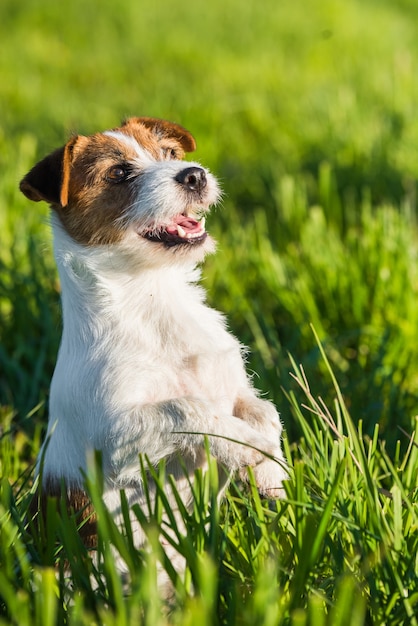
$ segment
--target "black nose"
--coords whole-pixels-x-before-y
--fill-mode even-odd
[[[202,192],[206,186],[207,182],[205,170],[201,168],[193,166],[186,168],[181,171],[175,176],[175,180],[186,188],[191,191]]]

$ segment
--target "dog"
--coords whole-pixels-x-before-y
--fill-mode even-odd
[[[216,247],[205,227],[205,216],[222,195],[215,177],[198,163],[184,160],[184,155],[196,149],[194,137],[179,124],[148,117],[131,117],[115,129],[86,136],[78,135],[36,164],[20,183],[20,190],[32,201],[45,201],[50,204],[55,257],[61,281],[63,322],[63,333],[50,391],[48,431],[38,459],[37,472],[41,474],[43,496],[58,496],[64,483],[67,501],[72,511],[92,511],[84,488],[89,456],[96,450],[100,451],[104,478],[103,502],[118,523],[122,523],[120,491],[124,490],[130,504],[146,505],[139,456],[144,454],[153,466],[165,458],[167,472],[175,477],[177,490],[191,507],[190,482],[196,469],[207,467],[206,441],[224,476],[218,491],[221,498],[234,471],[245,480],[251,466],[259,491],[272,499],[281,497],[287,473],[281,446],[282,425],[273,403],[260,398],[245,370],[245,350],[227,329],[224,317],[206,304],[197,265]],[[138,548],[145,544],[145,534],[135,517],[134,537]],[[95,546],[95,524],[84,526],[85,544]],[[174,563],[179,560],[169,546],[163,547]],[[178,507],[170,495],[173,511]]]

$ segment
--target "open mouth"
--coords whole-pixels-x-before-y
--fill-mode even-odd
[[[206,239],[207,235],[205,228],[205,218],[198,219],[184,214],[179,214],[173,218],[172,222],[168,225],[148,231],[143,236],[151,241],[162,242],[169,246],[174,246],[180,244],[194,245],[202,242]]]

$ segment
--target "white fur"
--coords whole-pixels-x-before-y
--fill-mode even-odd
[[[104,501],[118,520],[120,503],[119,489],[125,489],[130,502],[144,503],[138,456],[144,452],[153,464],[164,458],[168,460],[168,471],[177,476],[177,488],[187,501],[190,496],[187,479],[181,474],[179,455],[193,474],[195,467],[205,467],[204,434],[208,435],[212,455],[230,472],[253,466],[260,490],[273,496],[279,496],[286,473],[280,445],[281,425],[277,412],[271,403],[258,398],[246,373],[240,344],[227,330],[223,316],[206,305],[203,289],[196,284],[199,278],[194,251],[179,255],[139,236],[138,228],[156,220],[163,221],[185,210],[185,201],[171,181],[179,168],[194,164],[174,162],[148,162],[143,173],[137,199],[125,214],[127,230],[123,240],[116,244],[95,247],[79,245],[69,236],[56,214],[52,218],[55,254],[62,285],[63,335],[50,392],[50,413],[47,443],[42,453],[44,478],[64,478],[68,485],[81,486],[89,455],[97,448],[102,453],[105,482]],[[212,202],[218,193],[215,179],[208,174],[208,201]],[[137,546],[145,540],[137,523],[135,529]],[[206,251],[212,247],[210,242],[195,247]],[[267,459],[261,451],[276,457],[276,461]],[[239,404],[239,415],[234,415],[234,408]]]

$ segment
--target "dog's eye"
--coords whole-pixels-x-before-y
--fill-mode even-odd
[[[164,157],[167,159],[177,159],[178,157],[177,150],[176,152],[175,148],[164,148],[163,151]]]
[[[111,167],[108,171],[106,175],[106,179],[110,182],[117,183],[122,181],[127,177],[128,173],[127,169],[125,167],[118,165],[116,165]]]

